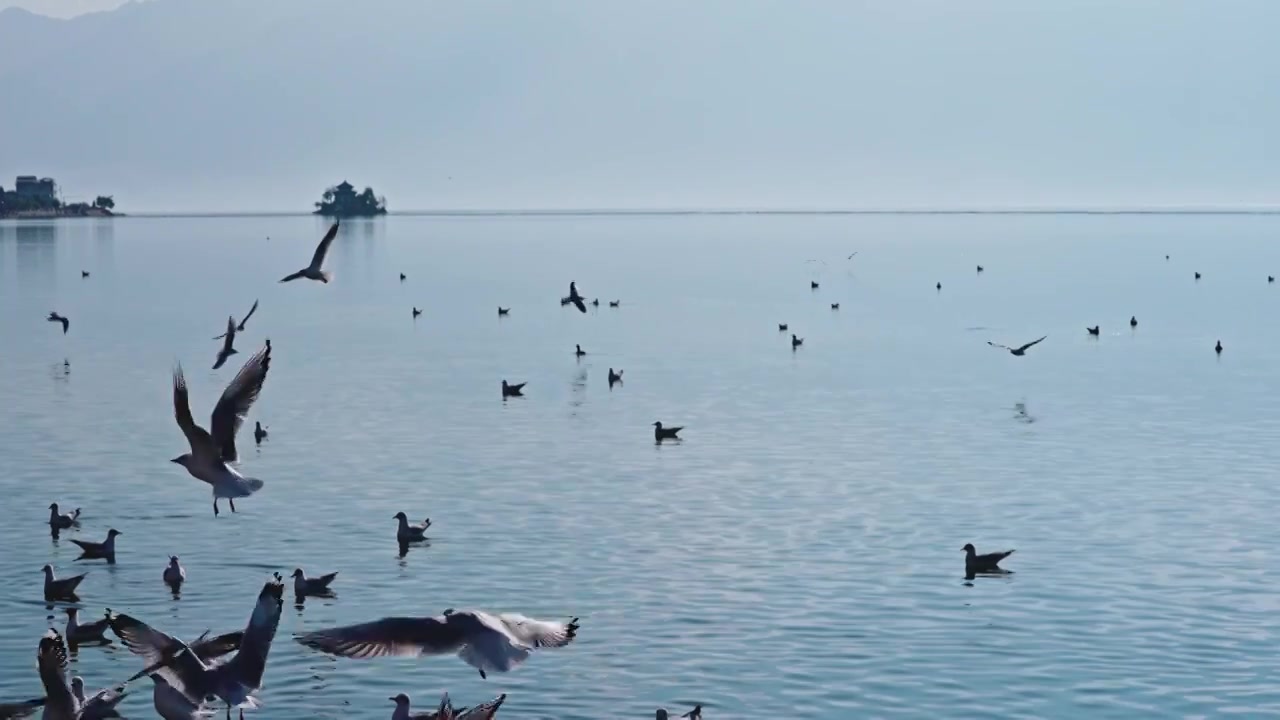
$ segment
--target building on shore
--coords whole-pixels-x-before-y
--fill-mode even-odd
[[[53,178],[38,178],[33,175],[17,176],[15,181],[14,192],[19,198],[23,198],[38,202],[50,202],[57,199],[57,185]]]

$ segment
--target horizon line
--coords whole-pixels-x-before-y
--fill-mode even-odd
[[[667,216],[699,215],[716,216],[739,215],[895,215],[1271,215],[1280,214],[1280,206],[1151,206],[1115,207],[1065,206],[1061,207],[1006,207],[938,208],[583,208],[445,208],[390,211],[384,215],[406,217],[598,216]],[[194,211],[142,211],[117,213],[125,217],[156,218],[284,217],[321,216],[309,211]]]

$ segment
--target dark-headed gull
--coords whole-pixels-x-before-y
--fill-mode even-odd
[[[1013,553],[1013,550],[978,555],[975,548],[971,543],[967,543],[962,549],[966,554],[965,562],[966,578],[972,579],[978,574],[1006,574],[1010,572],[998,567],[999,562]]]
[[[81,549],[81,555],[76,559],[83,560],[100,559],[115,563],[115,538],[123,534],[113,528],[108,531],[106,540],[100,543],[75,539],[70,540]]]
[[[219,498],[228,498],[234,513],[234,498],[249,496],[264,486],[261,480],[244,476],[228,465],[238,460],[235,444],[235,437],[248,411],[260,393],[270,365],[271,346],[268,340],[265,348],[250,358],[227,386],[212,412],[210,432],[196,424],[191,414],[186,383],[180,365],[175,370],[173,376],[173,395],[176,421],[188,440],[191,451],[171,460],[185,467],[192,476],[209,484],[213,491],[215,516],[219,513],[217,502]]]
[[[76,600],[75,590],[82,581],[88,574],[82,574],[70,577],[59,579],[55,577],[53,568],[49,564],[42,567],[45,576],[44,585],[44,596],[46,600]]]
[[[517,614],[492,614],[478,610],[448,611],[437,617],[392,617],[367,623],[339,627],[307,633],[296,638],[301,644],[333,655],[363,659],[388,656],[416,657],[456,652],[462,660],[478,670],[483,679],[489,671],[506,672],[527,659],[534,649],[546,647],[563,647],[573,642],[578,628],[578,619],[574,618],[567,623],[539,621]]]
[[[296,568],[292,575],[296,597],[304,597],[310,595],[324,595],[332,592],[330,586],[336,577],[338,573],[336,572],[309,579],[301,568]]]
[[[510,384],[505,379],[502,382],[502,394],[503,398],[512,397],[521,397],[523,388],[527,383]]]
[[[72,513],[64,514],[60,514],[58,503],[53,503],[49,505],[50,514],[49,523],[52,528],[57,529],[68,529],[78,524],[78,518],[81,513],[81,508],[76,508]]]
[[[655,440],[659,442],[670,439],[679,439],[677,435],[683,428],[683,426],[675,427],[664,427],[661,421],[657,421],[653,423]]]
[[[1036,340],[1015,348],[989,341],[987,343],[991,346],[1008,350],[1012,355],[1021,357],[1025,355],[1026,351],[1030,348],[1041,342],[1047,338],[1047,336],[1043,336]]]
[[[338,231],[340,222],[336,219],[316,248],[309,266],[281,279],[280,282],[287,282],[301,278],[320,281],[327,284],[333,277],[331,273],[323,271],[322,267],[327,253]]]
[[[400,543],[421,541],[425,539],[425,532],[431,526],[431,521],[428,517],[422,524],[411,524],[408,520],[407,515],[401,511],[396,514],[393,519],[398,520],[397,539]]]
[[[173,687],[193,702],[201,702],[213,695],[226,704],[229,717],[231,707],[256,707],[255,693],[260,688],[271,645],[277,630],[282,610],[284,584],[278,576],[264,584],[243,635],[239,650],[229,661],[211,664],[202,659],[194,649],[178,642],[182,646],[174,655],[162,656],[160,660],[144,670],[144,674],[159,673]]]
[[[192,652],[205,663],[210,663],[239,649],[245,633],[238,631],[209,638],[207,632],[189,644],[154,628],[126,614],[116,614],[111,619],[110,626],[112,631],[133,654],[140,656],[149,668],[129,678],[130,682],[157,670],[153,666],[172,659],[182,652]],[[160,669],[159,673],[168,679],[172,674],[172,670]]]

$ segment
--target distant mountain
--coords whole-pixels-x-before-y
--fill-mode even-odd
[[[1280,193],[1280,146],[1269,134],[1280,122],[1280,101],[1270,76],[1280,3],[1242,0],[1228,13],[1203,13],[1196,4],[1105,3],[866,3],[843,0],[697,0],[150,0],[63,21],[14,10],[0,12],[0,186],[22,173],[56,177],[68,201],[109,194],[129,210],[311,210],[317,189],[341,177],[359,178],[394,200],[396,210],[444,207],[877,207],[1236,204],[1273,202]]]

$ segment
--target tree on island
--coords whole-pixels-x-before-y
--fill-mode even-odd
[[[110,210],[114,209],[115,205],[113,198],[113,196],[98,196],[93,203],[93,207],[105,210]]]
[[[366,187],[362,192],[357,194],[353,186],[344,181],[338,185],[326,189],[322,196],[322,200],[315,203],[316,209],[315,214],[340,217],[349,217],[381,215],[387,213],[385,197],[376,196],[371,187]]]

